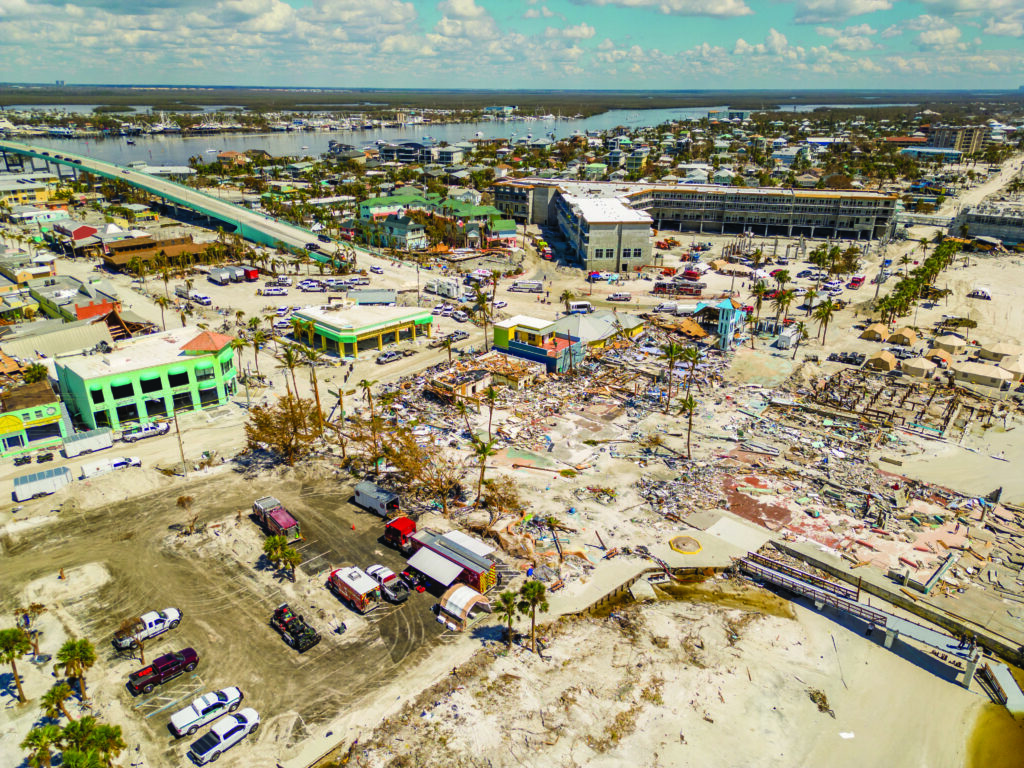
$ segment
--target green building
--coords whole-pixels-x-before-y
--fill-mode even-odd
[[[128,424],[147,423],[167,418],[173,413],[225,405],[237,386],[232,337],[188,327],[118,342],[115,350],[106,354],[81,355],[57,360],[56,367],[59,386],[65,403],[74,415],[89,429],[107,427],[118,429]]]
[[[44,380],[11,389],[0,395],[0,457],[7,457],[43,448],[59,447],[66,436],[72,434],[68,420],[62,417],[61,403],[48,382]]]
[[[292,315],[307,324],[307,330],[300,333],[297,338],[307,344],[340,357],[358,358],[359,351],[383,351],[384,345],[410,339],[414,340],[422,336],[430,336],[433,319],[430,310],[411,307],[369,306],[363,305],[340,311],[329,311],[314,307],[308,307],[296,312]]]

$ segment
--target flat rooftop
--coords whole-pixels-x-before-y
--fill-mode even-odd
[[[24,385],[10,390],[0,395],[0,412],[9,413],[57,402],[58,398],[47,380]]]
[[[650,215],[645,212],[633,209],[624,201],[615,197],[589,198],[563,193],[566,202],[578,210],[583,219],[590,223],[616,223],[649,224],[653,221]]]
[[[327,310],[318,306],[307,307],[295,313],[299,317],[330,330],[357,333],[417,320],[432,322],[431,310],[414,307],[397,307],[360,305],[338,310]]]
[[[79,355],[57,358],[57,365],[73,372],[83,379],[99,378],[197,358],[197,355],[187,355],[181,348],[204,332],[194,325],[182,328],[118,342],[117,348],[108,354]]]

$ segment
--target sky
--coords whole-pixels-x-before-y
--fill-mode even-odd
[[[439,0],[0,0],[0,79],[9,82],[51,82],[58,79],[71,83],[423,88],[566,89],[795,89],[1016,89],[1024,84],[1024,0]]]

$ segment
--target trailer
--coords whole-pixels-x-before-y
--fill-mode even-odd
[[[84,432],[78,433],[65,439],[63,451],[66,458],[73,458],[80,455],[110,448],[113,444],[113,430],[109,428],[100,428]]]
[[[342,600],[349,604],[355,611],[365,614],[375,609],[381,605],[382,601],[380,585],[361,569],[355,566],[346,566],[332,571],[328,578],[327,587]]]
[[[14,500],[19,502],[52,494],[69,484],[73,479],[71,471],[68,467],[54,467],[42,471],[15,477],[13,483],[13,494]]]
[[[386,490],[366,480],[355,485],[354,490],[354,503],[386,519],[400,513],[400,498],[398,494]]]
[[[232,282],[241,282],[245,281],[246,277],[245,269],[237,266],[229,266],[222,269],[230,274]]]
[[[416,532],[417,528],[415,521],[405,516],[399,516],[388,522],[385,528],[384,536],[384,540],[390,545],[407,555],[411,553],[412,549],[412,545],[411,536]]]
[[[217,285],[226,285],[232,281],[232,273],[226,269],[216,268],[210,270],[208,276],[209,281]]]
[[[243,271],[243,279],[247,282],[256,282],[259,278],[259,271],[257,268],[246,265],[241,267]]]
[[[112,472],[113,471],[130,467],[141,467],[141,460],[137,457],[119,457],[115,458],[109,458],[83,464],[81,468],[81,479],[88,479]]]
[[[253,505],[253,512],[269,535],[283,536],[290,541],[302,539],[301,529],[299,524],[279,500],[274,497],[268,496],[256,500]]]
[[[461,292],[461,287],[458,280],[453,278],[434,278],[427,282],[425,288],[426,292],[435,294],[445,298],[457,299]]]

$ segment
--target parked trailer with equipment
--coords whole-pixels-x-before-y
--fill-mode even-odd
[[[64,454],[66,458],[73,458],[80,455],[110,448],[113,444],[113,430],[109,428],[100,428],[76,434],[64,440]]]
[[[370,482],[364,481],[354,485],[354,503],[382,517],[388,518],[399,513],[400,509],[400,498],[398,494],[382,488]]]
[[[278,499],[268,496],[256,500],[253,505],[253,511],[268,534],[273,535],[284,536],[290,541],[302,539],[301,529],[299,524]]]
[[[70,483],[73,479],[71,471],[68,467],[55,467],[40,472],[32,473],[14,478],[13,485],[13,494],[15,501],[20,502],[54,493]]]

